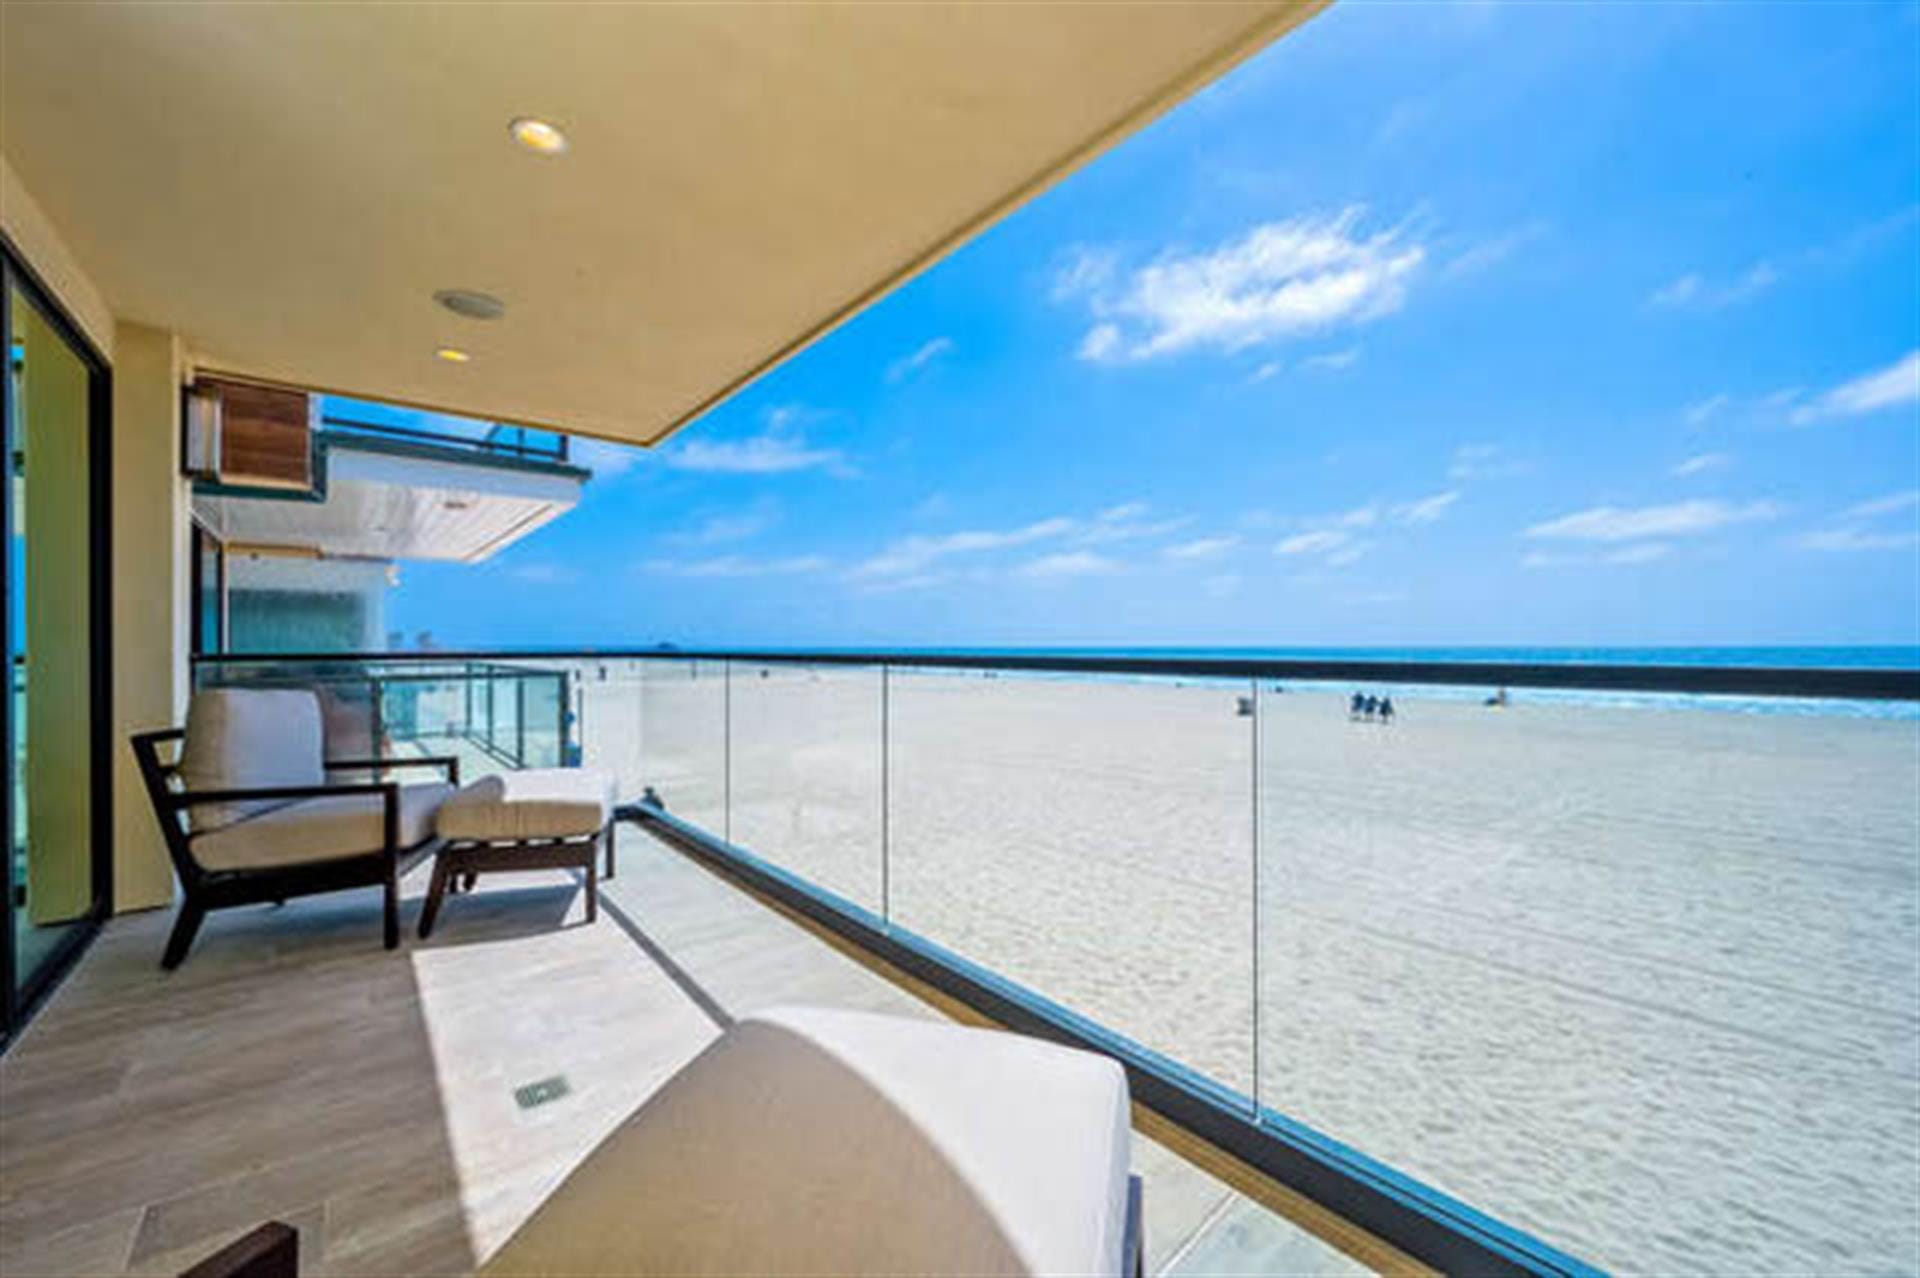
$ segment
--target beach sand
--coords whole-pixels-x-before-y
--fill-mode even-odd
[[[674,812],[1345,1143],[1603,1267],[1631,1273],[1908,1273],[1920,1271],[1920,722],[1518,702],[1507,709],[1403,695],[1393,726],[1348,722],[1343,690],[1260,691],[1257,719],[1235,714],[1248,685],[897,673],[741,668],[676,662],[584,681],[580,729],[589,761],[614,770],[627,798],[651,783]]]

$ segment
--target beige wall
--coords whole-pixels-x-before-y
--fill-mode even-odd
[[[106,301],[64,243],[56,229],[21,182],[5,155],[0,153],[0,229],[100,351],[112,360],[115,334],[114,320]]]
[[[115,836],[114,841],[115,911],[147,908],[169,904],[173,894],[172,869],[127,743],[131,733],[180,724],[187,697],[190,606],[188,562],[190,529],[187,482],[180,476],[180,390],[186,362],[178,335],[123,321],[116,333],[112,459],[114,692],[113,735]]]

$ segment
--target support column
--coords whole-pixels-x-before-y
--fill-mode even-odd
[[[189,690],[190,580],[189,491],[180,471],[180,404],[187,359],[177,334],[122,320],[116,327],[113,381],[112,485],[113,657],[114,911],[119,912],[169,905],[174,895],[173,873],[158,826],[127,743],[131,733],[180,724]]]

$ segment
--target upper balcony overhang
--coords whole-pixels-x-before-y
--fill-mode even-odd
[[[944,5],[6,5],[0,24],[0,146],[119,316],[184,334],[201,369],[635,442],[652,443],[1320,9],[1326,0],[1248,0],[1243,3]],[[565,156],[532,156],[507,139],[510,117],[551,118],[572,140]],[[463,320],[433,304],[436,289],[482,289],[507,303],[499,321]],[[458,366],[433,357],[443,344],[471,352]]]
[[[316,437],[316,485],[310,490],[287,491],[197,482],[192,499],[195,519],[231,546],[281,549],[329,557],[481,561],[569,511],[577,504],[590,472],[570,465],[335,431],[321,431]]]

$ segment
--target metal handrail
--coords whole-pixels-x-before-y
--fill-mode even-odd
[[[1106,1053],[1127,1068],[1135,1098],[1177,1125],[1396,1247],[1445,1270],[1488,1274],[1583,1275],[1596,1272],[1588,1264],[1282,1114],[1079,1014],[903,927],[882,908],[879,915],[666,810],[651,798],[620,811],[671,845],[932,987],[1014,1029]],[[1727,664],[1630,665],[1614,662],[1407,660],[1403,658],[1214,656],[1144,653],[660,648],[656,647],[343,654],[223,654],[195,659],[207,666],[285,661],[387,663],[404,670],[467,661],[479,670],[535,663],[688,662],[758,666],[817,666],[890,670],[1004,672],[1246,681],[1573,690],[1920,703],[1920,667],[1832,668]]]
[[[1201,657],[1169,655],[1056,652],[1009,653],[976,651],[584,648],[374,653],[256,654],[225,653],[196,656],[194,661],[209,664],[277,662],[469,662],[693,660],[775,665],[850,666],[1249,680],[1418,685],[1920,702],[1920,667],[1845,668],[1687,664],[1635,665],[1613,663],[1329,658]]]
[[[568,436],[554,433],[552,446],[538,446],[529,442],[529,431],[525,428],[493,425],[484,436],[470,436],[346,418],[327,416],[322,418],[321,427],[345,433],[373,435],[458,448],[491,454],[563,462],[569,458]],[[517,431],[517,440],[509,442],[508,435]]]

